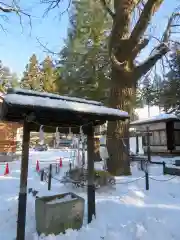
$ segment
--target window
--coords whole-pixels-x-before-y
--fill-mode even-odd
[[[153,134],[153,145],[160,145],[160,135],[158,131],[154,131]]]
[[[174,131],[175,145],[180,145],[180,131]]]
[[[150,145],[153,145],[154,144],[153,133],[150,137]]]
[[[165,130],[163,130],[159,132],[160,136],[160,141],[161,145],[166,145],[167,143],[166,133]]]

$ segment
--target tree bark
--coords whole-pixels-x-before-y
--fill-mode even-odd
[[[169,20],[165,31],[163,35],[162,42],[156,47],[156,51],[145,61],[141,64],[137,66],[134,61],[138,55],[149,43],[149,39],[145,39],[144,35],[151,19],[154,14],[159,8],[163,1],[164,0],[147,0],[143,5],[139,18],[132,30],[132,15],[140,0],[114,0],[114,7],[113,11],[107,6],[106,1],[101,0],[103,6],[112,18],[113,22],[109,44],[109,54],[112,66],[111,68],[112,72],[110,86],[111,91],[110,98],[110,107],[121,109],[128,112],[131,116],[134,104],[134,98],[137,80],[147,73],[157,62],[160,59],[169,51],[168,41],[172,24],[177,15],[173,14]],[[107,138],[107,144],[109,155],[109,159],[107,162],[108,171],[114,175],[130,174],[129,153],[129,127],[127,123],[119,122],[114,123],[108,123]]]
[[[109,158],[107,161],[107,165],[108,171],[112,174],[117,176],[122,175],[131,175],[130,169],[129,154],[128,150],[129,150],[129,122],[116,121],[118,122],[109,122],[107,132],[107,143]],[[134,79],[132,74],[127,72],[119,71],[112,67],[112,80],[110,99],[110,107],[116,108],[127,111],[130,115],[133,109],[133,104],[135,92],[135,85],[136,79]]]
[[[99,138],[95,138],[94,141],[94,150],[95,148],[94,157],[94,161],[96,162],[100,162],[101,161],[100,152],[100,139]]]

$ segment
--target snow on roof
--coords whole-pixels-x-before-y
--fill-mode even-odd
[[[26,107],[26,106],[32,108],[36,107],[40,107],[44,108],[51,109],[67,110],[75,112],[91,114],[95,114],[101,116],[108,116],[108,115],[118,119],[125,119],[129,118],[129,116],[127,112],[116,109],[110,108],[100,105],[94,104],[93,101],[87,101],[83,99],[78,99],[78,103],[76,100],[78,98],[64,98],[58,97],[58,95],[51,94],[47,94],[47,96],[45,93],[41,94],[31,91],[29,96],[27,92],[24,95],[24,91],[20,92],[21,91],[18,92],[12,91],[12,93],[6,94],[4,98],[4,101],[8,104],[14,104]]]
[[[10,88],[9,90],[8,88],[8,93],[14,93],[23,95],[34,96],[44,97],[48,97],[52,99],[60,99],[62,100],[71,101],[83,103],[87,103],[100,106],[101,105],[103,105],[103,103],[91,100],[87,100],[82,98],[73,97],[63,96],[56,94],[49,93],[43,92],[34,91],[25,89],[15,88]]]
[[[164,113],[153,117],[152,117],[145,119],[134,121],[129,124],[132,125],[137,125],[153,123],[158,122],[166,122],[170,120],[180,120],[180,118],[179,118],[176,116],[177,115]]]

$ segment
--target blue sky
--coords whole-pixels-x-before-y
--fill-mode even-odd
[[[0,58],[4,64],[8,66],[20,76],[25,66],[28,62],[29,57],[35,52],[40,61],[45,57],[47,53],[45,53],[43,48],[38,44],[37,39],[38,37],[43,44],[47,44],[48,48],[56,52],[57,52],[62,48],[64,41],[66,37],[68,24],[68,15],[64,14],[60,19],[58,16],[60,10],[56,9],[49,13],[46,17],[42,18],[46,6],[42,6],[41,4],[38,4],[38,0],[21,0],[22,6],[27,11],[31,13],[32,25],[31,29],[27,17],[23,17],[23,32],[19,22],[19,18],[14,15],[9,15],[9,19],[8,23],[4,23],[0,18],[0,23],[7,29],[5,34],[1,28],[0,31]],[[165,0],[159,12],[155,17],[153,22],[155,27],[152,32],[158,35],[162,32],[163,27],[167,21],[167,17],[170,15],[173,10],[177,5],[179,0]],[[146,52],[144,52],[143,56],[146,57]]]

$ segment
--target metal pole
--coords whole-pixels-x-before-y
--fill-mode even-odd
[[[148,162],[151,162],[151,155],[150,142],[150,136],[149,127],[147,127],[147,150]]]
[[[164,161],[163,162],[163,172],[164,176],[166,173],[165,168],[166,170],[166,165]]]
[[[148,118],[150,118],[150,109],[149,96],[148,97]]]
[[[145,175],[146,186],[146,190],[149,190],[149,177],[148,170],[146,170]]]
[[[44,179],[44,168],[41,172],[41,181],[45,180]]]
[[[136,154],[139,154],[139,138],[137,134],[136,137]]]
[[[150,107],[149,94],[149,89],[148,85],[146,89],[147,93],[147,97],[146,102],[147,100],[148,113],[148,119],[150,116]]]
[[[17,235],[16,240],[24,240],[25,238],[25,231],[26,213],[27,193],[27,185],[28,165],[29,151],[30,131],[29,126],[27,122],[25,121],[24,120],[23,133],[22,153],[21,167],[20,184],[20,188],[18,204],[18,208],[17,227]]]
[[[95,193],[94,176],[94,140],[94,130],[92,125],[88,127],[87,140],[87,146],[88,154],[87,152],[88,157],[88,161],[87,159],[88,165],[88,185],[87,189],[88,207],[88,222],[89,224],[92,220],[93,216],[95,216]]]
[[[48,183],[48,190],[50,191],[51,190],[51,186],[52,172],[52,164],[50,164],[49,169]]]

